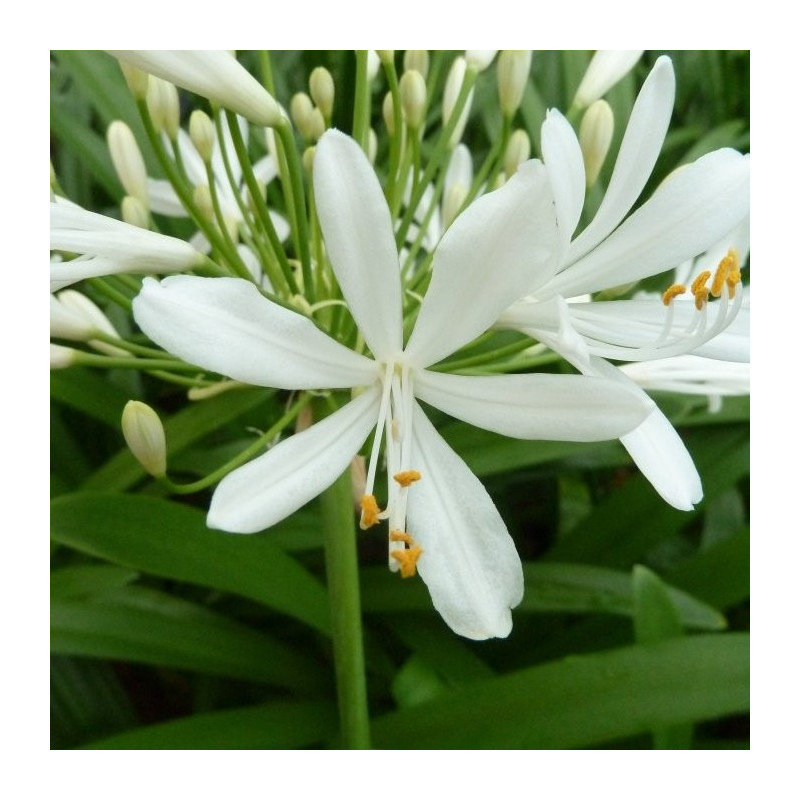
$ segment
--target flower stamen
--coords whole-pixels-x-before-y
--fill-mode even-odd
[[[406,578],[413,577],[416,573],[416,566],[419,559],[423,552],[421,547],[415,544],[413,539],[410,534],[404,531],[396,530],[391,530],[389,537],[391,543],[403,543],[407,547],[392,549],[390,554],[399,564],[400,573],[402,578]]]
[[[360,503],[361,509],[360,529],[365,530],[379,523],[380,512],[375,495],[362,495]]]
[[[670,306],[672,300],[677,296],[684,294],[687,290],[686,286],[676,283],[669,287],[662,295],[662,301],[665,306]]]
[[[396,482],[403,488],[406,488],[416,481],[420,480],[421,476],[421,472],[411,469],[413,470],[406,470],[396,473],[393,477]]]

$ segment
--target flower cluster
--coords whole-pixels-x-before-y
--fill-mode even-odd
[[[97,353],[54,345],[53,367],[79,363],[138,367],[187,386],[196,398],[244,384],[285,390],[289,408],[278,429],[283,429],[313,395],[318,419],[241,466],[234,459],[215,488],[207,517],[209,528],[252,534],[277,524],[331,486],[363,449],[368,464],[359,502],[362,529],[385,525],[389,567],[407,578],[419,572],[439,613],[455,632],[473,639],[507,636],[524,587],[520,560],[502,518],[481,483],[437,431],[420,402],[477,427],[515,438],[585,441],[619,438],[664,500],[688,510],[703,497],[698,474],[676,431],[643,389],[664,388],[720,394],[747,390],[741,371],[727,372],[721,364],[747,361],[748,298],[740,277],[748,255],[749,158],[726,148],[707,154],[673,174],[640,203],[665,138],[674,99],[674,75],[669,58],[658,58],[633,107],[604,196],[589,220],[584,208],[587,187],[595,183],[611,139],[602,95],[639,60],[641,51],[597,53],[567,116],[550,109],[540,131],[541,159],[531,159],[529,133],[512,127],[530,77],[530,51],[470,51],[452,60],[436,115],[426,51],[405,51],[403,75],[397,76],[394,51],[358,52],[355,76],[361,89],[350,136],[334,128],[335,82],[321,67],[285,109],[226,51],[114,51],[139,107],[150,147],[167,179],[150,177],[132,131],[120,120],[109,128],[109,149],[124,192],[120,221],[84,210],[55,191],[51,208],[51,339],[86,342]],[[476,83],[494,60],[502,131],[475,173],[471,151],[462,142]],[[152,474],[170,486],[159,419],[137,403],[123,419],[128,443]],[[61,288],[80,282],[131,310],[136,325],[159,349],[123,335],[81,293]],[[371,129],[370,92],[381,67],[390,88],[383,106],[384,136]],[[212,113],[196,110],[182,130],[176,85],[210,100]],[[190,239],[155,231],[180,215],[197,227]],[[640,280],[663,279],[663,294],[638,291]],[[534,370],[561,362],[581,374]],[[441,129],[427,141],[427,120],[441,119]],[[586,109],[579,137],[572,124]]]

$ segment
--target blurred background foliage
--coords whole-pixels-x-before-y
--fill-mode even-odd
[[[584,444],[512,441],[432,413],[432,420],[486,486],[510,529],[525,564],[526,593],[508,640],[469,642],[451,633],[433,610],[421,581],[400,581],[386,571],[384,537],[362,534],[359,552],[374,745],[383,748],[748,748],[749,578],[749,398],[725,398],[721,412],[709,413],[705,397],[659,394],[654,397],[684,438],[703,478],[705,500],[690,514],[668,507],[638,473],[619,442]],[[245,446],[282,408],[282,392],[253,388],[190,404],[185,393],[132,371],[73,368],[51,374],[52,613],[51,726],[52,748],[205,749],[337,747],[337,718],[318,505],[314,503],[266,533],[247,537],[208,531],[203,523],[210,492],[171,500],[146,476],[124,446],[118,420],[126,400],[138,398],[158,408],[167,430],[171,470],[188,481],[205,474]],[[69,199],[115,217],[122,193],[105,147],[105,127],[116,118],[141,131],[136,111],[115,61],[98,50],[51,52],[51,161]],[[749,150],[749,51],[673,51],[678,91],[672,127],[645,196],[669,171],[720,146]],[[589,51],[537,51],[518,121],[529,133],[538,156],[539,129],[547,107],[567,108],[591,55]],[[340,51],[271,52],[275,95],[285,106],[318,64],[328,66],[337,82],[335,126],[351,129],[354,54]],[[465,141],[478,165],[500,126],[492,67],[479,80]],[[660,53],[647,51],[638,66],[606,96],[616,116],[615,153],[639,86]],[[431,94],[438,97],[454,52],[432,53]],[[131,320],[86,288],[124,333]],[[596,207],[614,161],[610,158],[586,205]],[[382,127],[380,105],[386,85],[375,81],[373,127]],[[238,55],[254,74],[261,75],[260,55],[245,50]],[[162,232],[188,235],[187,222],[163,219]],[[143,135],[138,137],[152,176],[161,174]]]

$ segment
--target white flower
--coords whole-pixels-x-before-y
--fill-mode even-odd
[[[668,357],[690,352],[707,355],[703,350],[734,320],[742,300],[738,258],[747,255],[743,233],[749,212],[749,158],[726,148],[710,153],[680,170],[662,184],[642,206],[623,221],[648,180],[665,137],[674,99],[674,76],[670,60],[663,56],[657,62],[635,102],[604,200],[591,222],[573,239],[583,209],[585,174],[579,143],[572,128],[558,112],[550,111],[542,129],[542,151],[555,198],[561,242],[561,254],[555,276],[502,314],[499,325],[522,330],[549,345],[587,375],[602,375],[628,382],[605,358],[629,361]],[[657,409],[640,428],[621,440],[661,496],[675,507],[688,510],[703,497],[698,475],[677,434]],[[679,266],[701,254],[719,254],[718,264],[704,280],[695,279],[691,293],[671,287],[664,298],[585,302],[585,295],[626,285]],[[719,299],[711,303],[710,279]]]
[[[134,304],[135,319],[152,340],[188,361],[243,382],[286,389],[357,389],[355,400],[225,477],[214,493],[208,517],[209,526],[235,532],[256,532],[276,523],[321,493],[346,469],[371,432],[376,430],[362,505],[362,527],[388,517],[391,567],[411,576],[417,567],[439,612],[455,632],[476,640],[509,634],[512,609],[522,598],[523,577],[513,542],[485,489],[436,431],[414,398],[418,398],[474,425],[519,438],[590,440],[615,437],[638,425],[651,406],[613,382],[576,376],[530,375],[471,377],[446,374],[426,369],[484,332],[512,299],[552,275],[556,242],[552,202],[543,165],[530,161],[505,187],[474,202],[451,226],[437,249],[432,280],[407,347],[403,347],[401,281],[391,219],[379,182],[359,146],[338,131],[328,131],[318,143],[314,165],[315,196],[327,250],[341,290],[373,358],[354,352],[323,333],[307,318],[265,299],[252,284],[238,279],[181,277],[146,281]],[[382,439],[385,443],[389,487],[387,508],[381,513],[373,493]],[[531,253],[540,273],[533,281],[527,267]]]
[[[68,201],[58,199],[50,204],[50,249],[79,254],[77,258],[67,261],[51,261],[50,288],[52,292],[86,278],[123,273],[165,273],[182,271],[201,265],[205,258],[185,241],[139,228],[103,215],[90,212]]]
[[[593,57],[576,92],[574,105],[579,108],[585,108],[604,95],[636,65],[644,50],[597,50]]]
[[[240,115],[261,126],[272,127],[281,123],[283,116],[278,104],[256,79],[242,67],[230,52],[225,50],[156,50],[112,51],[107,51],[119,60],[202,96]]]

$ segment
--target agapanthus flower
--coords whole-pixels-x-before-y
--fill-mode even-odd
[[[134,304],[134,316],[145,333],[167,350],[199,366],[247,383],[284,389],[352,389],[354,400],[225,477],[214,492],[208,516],[209,527],[249,534],[272,526],[325,490],[345,470],[374,429],[361,516],[363,529],[388,519],[389,565],[406,577],[418,572],[430,590],[433,604],[453,630],[474,640],[509,634],[512,609],[524,593],[521,563],[502,519],[481,483],[436,431],[417,399],[472,424],[513,437],[579,440],[614,438],[635,427],[651,411],[651,404],[626,388],[602,379],[544,374],[479,377],[448,374],[428,369],[488,329],[512,299],[548,281],[556,267],[557,232],[546,172],[540,162],[528,162],[504,187],[477,200],[462,213],[444,235],[436,252],[432,278],[407,345],[403,344],[402,290],[391,216],[376,175],[356,142],[331,130],[318,142],[313,171],[318,214],[333,271],[371,357],[346,347],[319,329],[310,319],[266,299],[253,284],[240,279],[175,276],[159,282],[148,278]],[[386,452],[388,499],[379,505],[374,487],[382,445]]]
[[[653,68],[634,105],[606,194],[594,217],[578,236],[572,238],[582,214],[586,180],[579,142],[570,124],[556,111],[549,112],[542,129],[542,151],[555,199],[561,242],[559,262],[553,278],[511,306],[501,317],[499,325],[521,330],[550,346],[586,375],[600,375],[628,383],[628,379],[604,359],[632,361],[668,357],[699,350],[732,323],[743,298],[740,280],[741,256],[735,244],[749,213],[749,158],[729,149],[716,150],[683,168],[664,182],[642,206],[625,219],[647,182],[664,141],[674,100],[674,75],[670,59],[661,56]],[[698,474],[678,435],[657,408],[639,428],[620,439],[661,496],[677,508],[689,510],[703,497]],[[615,289],[664,272],[717,247],[727,237],[731,244],[712,270],[700,270],[689,286],[665,286],[664,296],[627,301],[586,300],[592,293]]]

